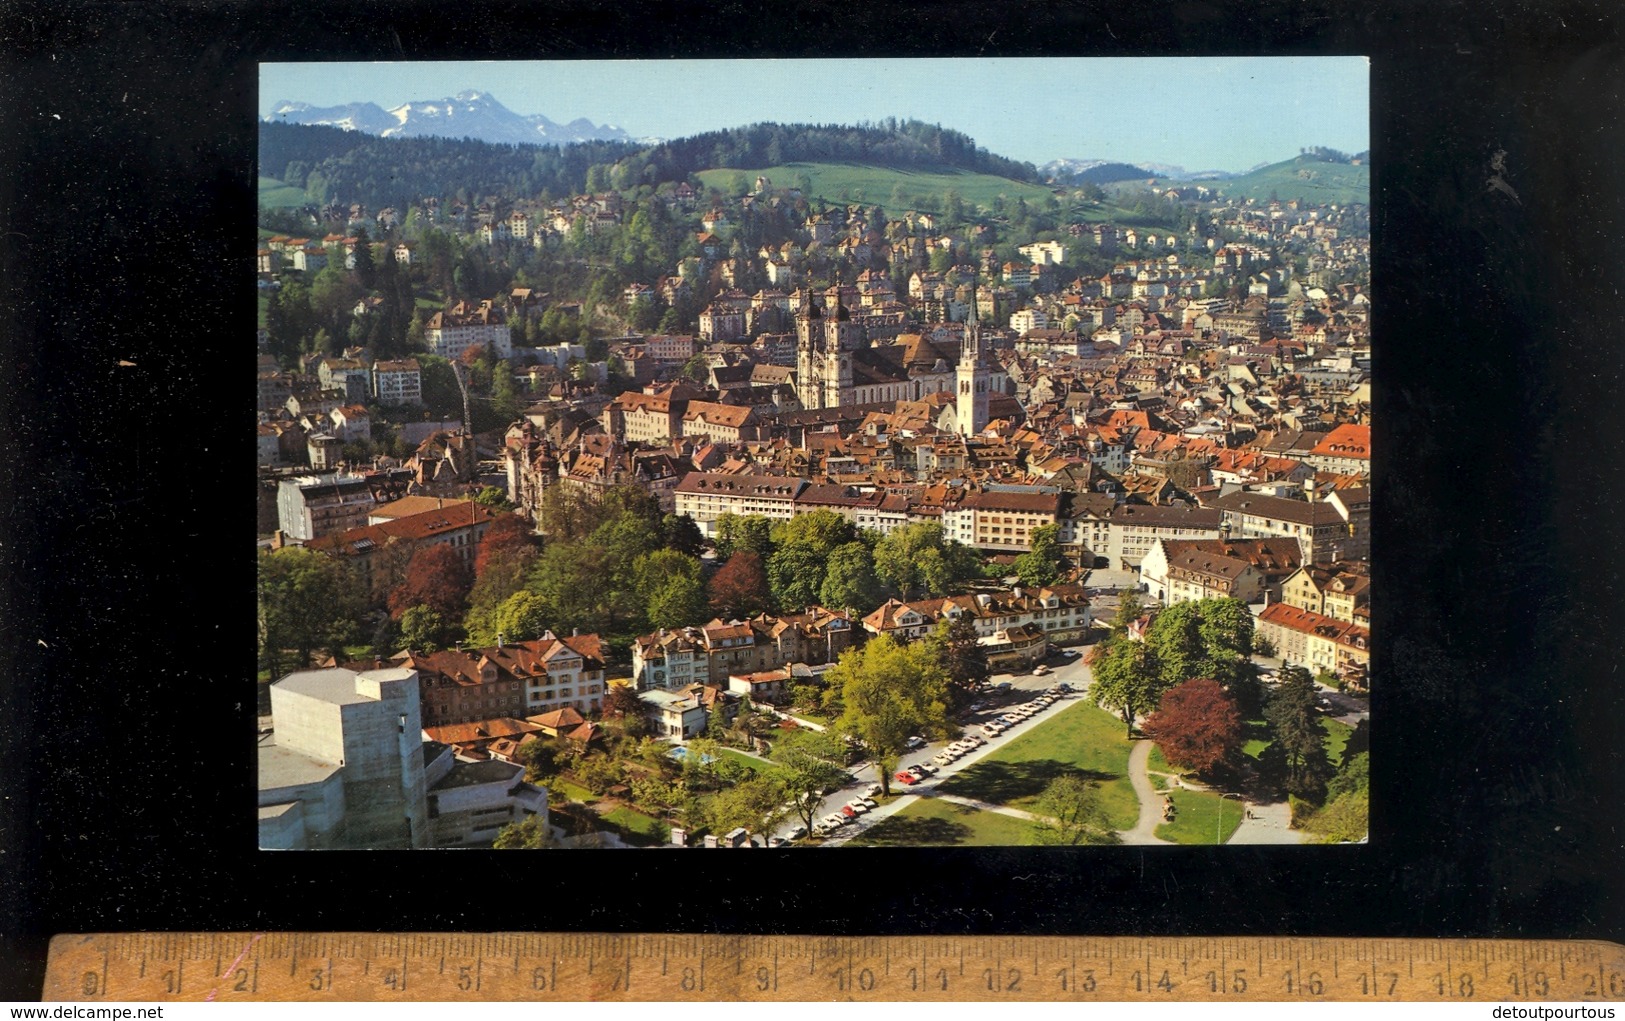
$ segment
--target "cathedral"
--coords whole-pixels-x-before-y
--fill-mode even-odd
[[[852,322],[850,311],[842,302],[838,284],[833,284],[820,296],[810,290],[796,317],[797,353],[797,397],[805,410],[900,400],[919,400],[929,394],[955,392],[955,428],[963,435],[974,435],[986,427],[994,373],[987,362],[978,324],[971,322],[961,344],[933,342],[915,334],[898,337],[893,344],[871,346],[860,324]]]

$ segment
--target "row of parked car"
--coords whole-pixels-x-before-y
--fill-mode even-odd
[[[996,736],[1026,720],[1048,708],[1070,691],[1070,686],[1064,682],[1052,687],[1032,701],[1016,707],[1002,715],[982,725],[983,732],[989,736]]]

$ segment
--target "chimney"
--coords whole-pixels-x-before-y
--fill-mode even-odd
[[[579,637],[580,633],[578,628],[572,627],[572,637]]]
[[[503,648],[503,638],[502,633],[498,630],[496,638],[496,646],[499,650]]]

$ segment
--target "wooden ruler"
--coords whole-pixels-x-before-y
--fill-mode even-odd
[[[65,935],[52,940],[42,1000],[51,1001],[814,1001],[841,1000],[910,1001],[1572,1001],[1625,999],[1625,946],[1598,941],[1256,938],[1008,937],[856,937],[552,934],[192,933]]]

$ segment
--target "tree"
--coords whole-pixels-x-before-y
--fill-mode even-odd
[[[703,534],[690,515],[665,514],[661,519],[660,526],[663,547],[697,558],[705,547]]]
[[[530,814],[521,820],[509,823],[502,827],[493,844],[493,849],[542,849],[550,846],[551,836],[542,815]]]
[[[785,610],[798,609],[817,602],[826,571],[827,555],[810,543],[799,541],[780,547],[766,562],[770,588],[775,604]]]
[[[437,610],[425,605],[416,605],[405,610],[399,621],[400,640],[404,647],[412,651],[433,652],[445,647],[447,629],[443,618]]]
[[[925,595],[944,594],[961,581],[980,574],[980,559],[974,550],[945,538],[941,525],[923,521],[889,533],[876,544],[874,551],[875,571],[878,579],[906,600]]]
[[[772,554],[771,523],[767,518],[757,515],[735,515],[730,513],[719,516],[714,523],[716,551],[720,557],[727,558],[742,550],[751,552],[765,559]]]
[[[759,554],[743,550],[732,555],[711,579],[709,587],[709,605],[713,611],[727,618],[752,616],[766,608],[769,599],[767,578]]]
[[[869,546],[861,541],[853,541],[835,547],[828,555],[825,573],[818,594],[818,600],[823,606],[866,611],[884,601],[880,583],[875,573],[872,553]]]
[[[369,235],[366,227],[361,227],[355,236],[355,247],[354,270],[356,281],[362,289],[371,290],[375,283],[376,269]]]
[[[482,578],[493,564],[513,557],[536,552],[536,545],[523,519],[511,514],[499,514],[482,535],[476,553],[474,568],[476,579]],[[480,495],[496,488],[488,487]]]
[[[844,764],[845,747],[833,733],[799,729],[788,733],[776,742],[770,757],[777,765],[781,784],[795,811],[810,831],[823,791],[841,786],[846,776]]]
[[[1094,704],[1119,713],[1125,722],[1127,735],[1132,738],[1135,719],[1155,708],[1165,687],[1161,681],[1155,659],[1146,644],[1115,635],[1103,642],[1097,650],[1093,669],[1093,684],[1088,692]]]
[[[719,742],[723,740],[729,725],[724,701],[719,697],[713,703],[707,722],[706,737],[713,741]]]
[[[634,566],[638,587],[649,625],[658,628],[678,628],[702,623],[707,606],[706,597],[698,560],[675,550],[657,549],[638,558]]]
[[[1323,800],[1332,768],[1325,750],[1326,729],[1316,710],[1317,691],[1308,671],[1298,665],[1282,668],[1279,683],[1265,700],[1264,713],[1272,735],[1272,742],[1261,757],[1261,763],[1269,774],[1283,780],[1289,793],[1317,804]]]
[[[559,739],[541,736],[536,736],[521,743],[518,750],[518,758],[526,767],[525,779],[529,782],[540,784],[557,775],[564,766],[569,749]]]
[[[803,543],[826,555],[837,547],[856,540],[858,531],[847,519],[832,511],[820,510],[810,513],[797,515],[788,520],[771,526],[770,534],[773,544],[780,547],[796,543]]]
[[[603,704],[603,715],[607,718],[641,717],[645,715],[649,706],[642,701],[634,687],[629,684],[610,683]]]
[[[475,502],[501,515],[514,510],[513,504],[508,500],[505,491],[499,486],[485,486],[473,497]]]
[[[989,668],[973,622],[969,616],[961,615],[956,619],[945,619],[938,624],[930,639],[938,654],[949,681],[950,704],[956,709],[968,704],[982,684],[989,679]]]
[[[1039,843],[1068,846],[1109,844],[1119,842],[1100,803],[1097,784],[1069,772],[1058,777],[1046,786],[1035,808],[1037,814],[1043,817],[1036,825]]]
[[[827,676],[830,684],[838,689],[842,711],[834,729],[858,740],[865,747],[881,775],[882,788],[889,792],[890,778],[908,737],[918,732],[945,736],[950,728],[946,674],[934,650],[924,643],[902,644],[890,636],[880,636],[860,648],[847,650]]]
[[[302,670],[309,664],[312,653],[319,649],[337,654],[355,635],[363,601],[360,590],[342,563],[321,553],[301,547],[290,547],[261,554],[258,563],[258,631],[260,653],[274,678],[281,671],[285,650],[295,651],[294,667]]]
[[[1059,538],[1060,530],[1058,525],[1047,525],[1034,530],[1031,536],[1029,551],[1018,556],[1015,561],[1015,568],[1024,585],[1036,588],[1053,584],[1060,576],[1062,560]]]
[[[549,627],[550,622],[556,619],[553,609],[544,597],[534,592],[521,590],[508,597],[497,608],[492,617],[492,624],[496,639],[504,641],[526,641],[540,638]]]
[[[709,814],[712,829],[721,835],[737,828],[760,832],[774,827],[787,813],[784,790],[778,778],[771,774],[759,774],[738,781],[715,795],[711,801]]]
[[[1156,743],[1171,764],[1204,773],[1236,764],[1243,741],[1242,719],[1234,702],[1213,679],[1200,678],[1184,682],[1164,693],[1157,709],[1146,718],[1141,731]]]
[[[408,565],[404,581],[388,594],[388,604],[391,614],[398,619],[409,608],[420,605],[430,606],[445,620],[458,620],[462,618],[465,601],[471,585],[471,579],[459,553],[450,545],[438,543],[420,549],[414,553]]]

